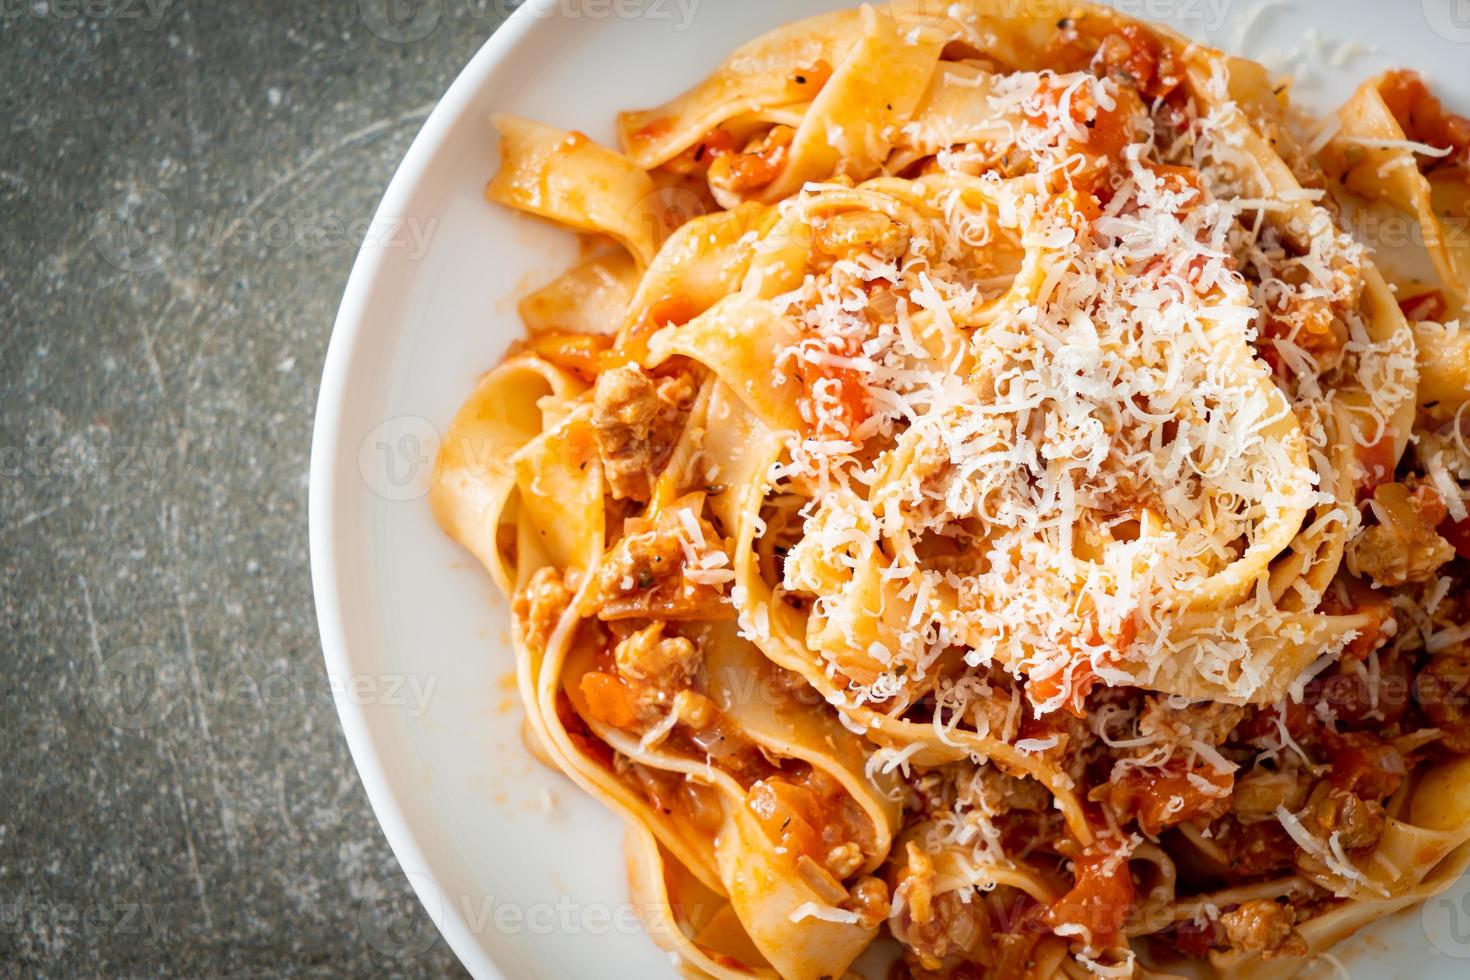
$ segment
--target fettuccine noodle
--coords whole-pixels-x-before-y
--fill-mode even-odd
[[[521,303],[528,336],[481,382],[443,440],[430,501],[442,526],[481,561],[513,604],[519,688],[536,752],[625,819],[632,892],[654,936],[692,976],[840,978],[875,940],[891,942],[910,977],[1160,976],[1182,955],[1222,977],[1288,978],[1360,926],[1434,894],[1470,864],[1470,331],[1461,328],[1469,283],[1470,121],[1448,114],[1410,71],[1370,79],[1338,114],[1311,132],[1264,69],[1103,8],[1048,1],[898,2],[806,19],[743,45],[698,86],[663,106],[619,117],[620,152],[537,122],[497,116],[503,158],[487,197],[592,236],[602,249]],[[1388,215],[1418,227],[1433,280],[1409,280],[1377,266],[1371,223]]]

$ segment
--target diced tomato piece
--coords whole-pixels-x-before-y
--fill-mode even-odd
[[[809,789],[776,777],[754,783],[747,795],[746,805],[774,845],[784,848],[792,860],[804,855],[821,862],[821,845],[822,807],[819,798]]]
[[[1144,166],[1155,174],[1162,180],[1165,190],[1173,194],[1184,194],[1188,191],[1200,196],[1202,190],[1201,178],[1198,171],[1192,168],[1148,162],[1144,162]]]
[[[680,176],[705,173],[716,159],[737,152],[738,147],[732,134],[723,129],[716,127],[708,132],[694,144],[663,165],[662,169]]]
[[[597,671],[591,671],[583,675],[579,685],[589,713],[593,719],[620,729],[631,728],[637,723],[637,715],[632,704],[627,687],[620,677]]]
[[[1229,809],[1234,773],[1220,773],[1207,764],[1187,771],[1181,768],[1158,769],[1150,768],[1135,768],[1109,783],[1108,799],[1113,809],[1121,815],[1133,815],[1141,829],[1154,837],[1168,827],[1200,819],[1212,820],[1224,814]],[[1200,786],[1199,781],[1206,783],[1211,789]]]
[[[1334,583],[1327,591],[1320,606],[1320,612],[1332,615],[1353,615],[1364,614],[1372,618],[1344,650],[1341,657],[1345,660],[1363,660],[1378,646],[1385,625],[1394,619],[1392,607],[1384,594],[1355,578],[1345,578],[1342,582]]]
[[[1358,487],[1358,497],[1360,501],[1372,495],[1373,490],[1392,479],[1396,462],[1395,457],[1395,440],[1393,434],[1386,426],[1381,434],[1372,444],[1356,446],[1356,455],[1365,472],[1364,476]]]
[[[1130,911],[1134,898],[1134,888],[1127,859],[1116,853],[1117,842],[1109,838],[1099,838],[1094,845],[1074,860],[1075,886],[1051,906],[1050,915],[1053,928],[1064,923],[1080,924],[1090,931],[1094,945],[1110,946],[1121,940],[1121,931]]]
[[[1445,112],[1441,102],[1430,91],[1416,72],[1404,70],[1388,72],[1379,88],[1379,93],[1408,139],[1451,150],[1448,160],[1464,164],[1470,149],[1470,119]],[[1429,165],[1433,165],[1438,161],[1430,161]]]
[[[663,297],[652,304],[636,322],[630,326],[620,339],[617,347],[605,356],[606,366],[618,366],[609,359],[619,356],[636,359],[644,353],[647,338],[658,330],[671,324],[682,325],[695,317],[700,311],[688,296],[677,294]]]
[[[1072,669],[1071,676],[1070,697],[1063,701],[1059,708],[1078,718],[1084,718],[1084,706],[1087,696],[1096,685],[1099,679],[1089,662],[1082,662]],[[1063,692],[1068,672],[1064,670],[1043,678],[1028,679],[1025,686],[1027,694],[1033,705],[1043,705],[1054,699]]]
[[[1122,27],[1119,31],[1104,38],[1094,57],[1094,68],[1109,76],[1132,82],[1140,92],[1151,98],[1165,97],[1181,84],[1182,74],[1170,51],[1166,50],[1156,35],[1140,25],[1130,24]]]
[[[1086,636],[1072,641],[1075,664],[1071,672],[1071,696],[1064,701],[1060,708],[1080,719],[1085,717],[1084,706],[1087,696],[1101,679],[1093,666],[1093,655],[1102,647],[1101,658],[1106,664],[1112,660],[1112,649],[1122,654],[1132,645],[1137,635],[1136,613],[1131,613],[1124,618],[1116,635],[1105,637],[1099,629],[1095,613],[1090,615],[1090,625]],[[1033,705],[1043,705],[1061,693],[1067,680],[1067,671],[1063,670],[1043,678],[1027,679],[1026,691]],[[1104,648],[1105,644],[1111,645],[1111,650]]]
[[[815,96],[830,79],[834,72],[833,66],[824,59],[818,59],[810,65],[796,69],[788,77],[788,81],[795,90],[809,98]]]
[[[557,692],[555,706],[557,718],[570,739],[582,753],[610,770],[614,763],[614,753],[610,746],[592,734],[582,717],[578,715],[566,693],[564,689]]]

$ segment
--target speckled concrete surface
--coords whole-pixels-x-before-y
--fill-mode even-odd
[[[436,976],[463,972],[413,901],[368,806],[331,706],[311,605],[306,538],[306,470],[317,381],[334,313],[364,224],[433,101],[514,4],[500,0],[250,0],[18,0],[0,9],[0,501],[0,976]]]

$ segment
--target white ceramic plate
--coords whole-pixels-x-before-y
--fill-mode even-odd
[[[476,977],[674,976],[669,960],[638,929],[626,899],[619,820],[531,759],[519,740],[521,712],[506,678],[513,669],[506,605],[477,565],[438,531],[423,500],[436,440],[482,372],[496,363],[520,329],[513,300],[569,265],[576,248],[570,236],[485,203],[481,189],[498,164],[490,112],[508,111],[612,142],[615,112],[658,104],[699,80],[738,44],[786,21],[851,4],[840,0],[531,0],[489,39],[430,116],[383,198],[369,242],[357,259],[330,342],[316,420],[310,486],[311,553],[317,609],[326,661],[352,755],[389,842],[423,903],[455,952]],[[1357,80],[1394,63],[1425,70],[1463,113],[1470,95],[1470,3],[1465,0],[1321,0],[1269,5],[1233,0],[1113,0],[1126,13],[1171,23],[1192,35],[1255,57],[1309,67],[1296,95],[1320,108],[1341,100]],[[1356,977],[1463,977],[1470,965],[1470,903],[1461,890],[1360,936],[1336,952]],[[413,955],[432,937],[381,929],[370,909],[362,917],[367,940],[389,953]]]

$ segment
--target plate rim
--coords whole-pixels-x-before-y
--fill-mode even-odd
[[[368,299],[389,257],[388,250],[363,246],[357,253],[330,333],[315,410],[308,473],[308,553],[317,627],[328,677],[353,675],[355,668],[345,640],[345,610],[336,542],[342,529],[338,502],[342,491],[344,403],[354,356],[369,335]],[[424,910],[461,964],[475,977],[502,980],[506,975],[477,937],[455,903],[434,901],[436,884],[426,873],[409,874],[407,868],[430,868],[420,833],[411,828],[398,792],[386,772],[365,705],[348,694],[348,685],[330,684],[336,711],[356,771],[391,851]],[[436,103],[392,175],[369,225],[375,228],[404,213],[423,176],[478,93],[483,83],[546,16],[542,10],[549,0],[528,0],[492,31]]]

